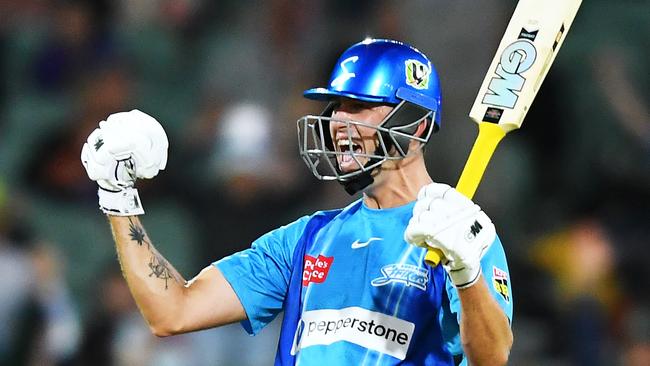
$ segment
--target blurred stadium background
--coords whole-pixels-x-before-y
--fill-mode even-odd
[[[160,250],[188,279],[214,260],[245,247],[262,233],[314,210],[341,206],[350,200],[336,183],[318,183],[298,158],[294,120],[306,113],[320,113],[321,105],[301,99],[302,89],[322,85],[340,51],[367,36],[398,38],[419,47],[436,63],[443,87],[443,127],[426,152],[433,178],[454,185],[476,134],[467,114],[514,6],[514,0],[451,1],[289,0],[245,1],[173,0],[19,0],[0,0],[0,365],[264,365],[273,363],[278,321],[256,337],[248,337],[238,325],[163,339],[151,336],[133,303],[119,272],[107,221],[97,209],[95,185],[88,181],[78,158],[83,141],[98,122],[113,112],[138,108],[158,118],[166,128],[171,142],[169,167],[153,181],[139,184],[147,212],[144,222]],[[585,0],[566,42],[521,131],[507,138],[500,146],[475,199],[493,217],[508,252],[515,300],[513,365],[650,365],[650,249],[650,3],[646,0]]]

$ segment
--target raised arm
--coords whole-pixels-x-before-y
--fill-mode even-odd
[[[460,331],[463,348],[471,365],[505,365],[509,357],[509,353],[513,342],[513,337],[507,317],[489,291],[486,282],[481,275],[479,279],[473,286],[458,290],[461,307],[461,314]]]
[[[190,281],[185,281],[172,265],[157,251],[137,215],[145,214],[137,191],[134,187],[136,178],[151,179],[166,166],[168,142],[163,128],[154,118],[134,109],[133,111],[112,114],[91,133],[82,150],[81,159],[90,179],[97,182],[100,209],[109,217],[123,274],[138,306],[154,334],[164,336],[217,326],[245,319],[246,315],[240,302],[230,285],[216,267],[211,266],[206,268]]]
[[[123,274],[129,286],[131,292],[141,312],[155,335],[165,336],[213,327],[244,320],[246,316],[243,308],[231,286],[215,266],[208,266],[190,281],[186,281],[178,272],[156,249],[137,216],[122,217],[116,216],[109,217]]]
[[[457,291],[461,310],[460,333],[464,353],[471,365],[503,365],[507,363],[513,339],[507,316],[489,291],[481,271],[481,260],[495,240],[496,232],[494,225],[484,212],[470,200],[448,185],[434,183],[424,187],[420,192],[413,210],[413,216],[405,232],[405,241],[415,245],[435,248],[443,252],[445,259],[442,263]]]

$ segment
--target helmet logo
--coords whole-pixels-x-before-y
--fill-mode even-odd
[[[353,56],[347,58],[340,63],[340,67],[342,71],[331,83],[330,85],[335,88],[339,87],[348,80],[356,76],[356,74],[352,72],[348,71],[347,67],[346,65],[350,63],[354,63],[360,58],[357,56]]]
[[[410,59],[405,61],[406,83],[411,86],[417,89],[424,89],[428,88],[429,79],[430,73],[430,68],[418,60]]]

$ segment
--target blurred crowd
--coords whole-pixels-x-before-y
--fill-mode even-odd
[[[334,61],[343,48],[368,36],[404,40],[424,51],[438,67],[444,96],[442,129],[425,152],[433,178],[454,185],[476,134],[467,114],[516,1],[270,0],[262,1],[140,0],[0,0],[0,355],[0,365],[265,365],[273,362],[279,324],[277,320],[257,337],[248,337],[238,325],[162,339],[150,335],[121,276],[107,222],[97,208],[96,187],[86,176],[78,156],[88,134],[111,113],[137,108],[159,119],[170,139],[169,166],[153,181],[138,182],[147,213],[143,220],[157,247],[187,279],[214,260],[246,247],[261,234],[315,210],[340,207],[351,200],[336,183],[316,182],[297,155],[296,121],[302,114],[318,114],[324,106],[302,99],[301,91],[325,83]],[[475,199],[494,220],[508,253],[515,298],[513,365],[650,365],[650,63],[650,5],[647,0],[585,0],[566,42],[521,131],[512,134],[499,147]]]

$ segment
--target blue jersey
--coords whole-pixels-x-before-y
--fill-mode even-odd
[[[457,292],[441,265],[431,269],[423,263],[426,250],[410,245],[404,241],[403,234],[411,216],[414,202],[400,207],[379,210],[367,208],[360,199],[343,209],[315,213],[268,233],[254,242],[251,248],[225,258],[215,263],[232,286],[246,311],[247,319],[241,323],[248,333],[255,334],[284,310],[284,316],[275,365],[314,365],[333,364],[376,365],[451,365],[463,356],[459,333],[460,305]],[[508,269],[502,246],[498,237],[482,259],[482,271],[491,293],[511,320],[513,301]]]

